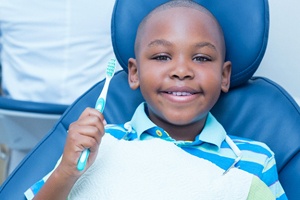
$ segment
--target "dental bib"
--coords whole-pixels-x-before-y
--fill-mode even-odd
[[[106,133],[102,139],[97,158],[92,166],[81,176],[72,189],[68,198],[72,200],[82,199],[129,200],[135,200],[174,199],[180,199],[197,200],[201,199],[210,200],[221,200],[247,199],[253,176],[253,175],[244,171],[234,168],[230,170],[223,176],[224,170],[209,161],[194,156],[184,151],[172,143],[156,138],[150,140],[140,141],[131,141],[119,140]]]

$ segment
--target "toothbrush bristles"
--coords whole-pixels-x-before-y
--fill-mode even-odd
[[[112,77],[115,71],[115,67],[116,63],[115,65],[116,60],[115,59],[111,59],[111,60],[108,64],[106,71],[106,74],[110,76],[111,77]]]

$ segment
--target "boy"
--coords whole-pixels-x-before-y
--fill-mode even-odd
[[[222,31],[217,21],[209,11],[197,4],[190,1],[171,1],[155,9],[140,23],[135,42],[135,51],[136,59],[131,58],[128,62],[128,79],[131,89],[140,89],[146,102],[138,107],[131,121],[122,126],[114,125],[107,125],[104,132],[105,121],[103,115],[96,110],[88,108],[82,113],[78,120],[70,125],[64,152],[61,160],[35,198],[40,199],[64,199],[69,198],[140,199],[176,199],[253,199],[258,198],[273,199],[273,194],[276,198],[285,199],[285,194],[278,180],[273,153],[264,144],[239,138],[230,139],[223,128],[210,113],[210,109],[214,106],[221,92],[228,92],[230,83],[231,65],[229,61],[224,62],[225,56],[225,44]],[[86,168],[82,171],[78,171],[76,167],[79,156],[85,148],[90,148],[90,155]],[[243,150],[239,150],[239,145]]]

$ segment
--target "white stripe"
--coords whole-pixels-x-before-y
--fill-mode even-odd
[[[28,189],[24,194],[27,200],[32,200],[34,197],[34,195],[32,191],[30,190],[32,189]]]

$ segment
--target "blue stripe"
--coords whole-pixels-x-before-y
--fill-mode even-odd
[[[36,183],[30,188],[34,195],[36,195],[42,187],[44,185],[45,181],[43,179],[41,180]]]
[[[257,141],[254,141],[248,138],[242,138],[237,136],[229,135],[228,135],[241,150],[249,150],[258,153],[264,154],[268,156],[268,157],[272,157],[273,156],[268,147],[263,143],[258,143],[260,144],[254,143]]]
[[[263,154],[270,158],[271,157],[273,156],[271,152],[267,149],[263,147],[256,144],[247,143],[243,144],[239,144],[237,143],[238,148],[241,150],[245,150],[261,154]]]
[[[210,161],[215,164],[221,168],[225,170],[229,168],[232,164],[234,161],[234,159],[224,157],[217,154],[214,154],[202,151],[202,150],[191,147],[181,147],[183,150],[191,154],[200,158],[202,158]]]
[[[268,171],[264,172],[261,178],[265,183],[269,186],[273,185],[277,180],[278,182],[278,178],[276,165],[273,165]]]
[[[287,200],[288,199],[285,193],[280,196],[281,197],[276,198],[276,200]]]
[[[118,139],[122,139],[126,133],[125,129],[123,127],[122,128],[120,124],[120,126],[110,126],[112,125],[109,126],[105,128],[105,132],[111,134],[113,136]]]
[[[238,147],[241,150],[246,150],[251,151],[257,153],[264,154],[269,157],[272,157],[273,155],[271,151],[264,143],[260,143],[258,144],[254,141],[250,139],[240,138],[236,136],[228,135],[234,142]],[[221,146],[221,148],[226,147],[228,148],[229,147],[226,142],[225,144],[224,141]]]
[[[240,169],[241,169],[257,176],[261,179],[263,174],[262,173],[263,168],[264,168],[262,164],[252,162],[246,161],[241,160],[237,165],[238,165]]]

